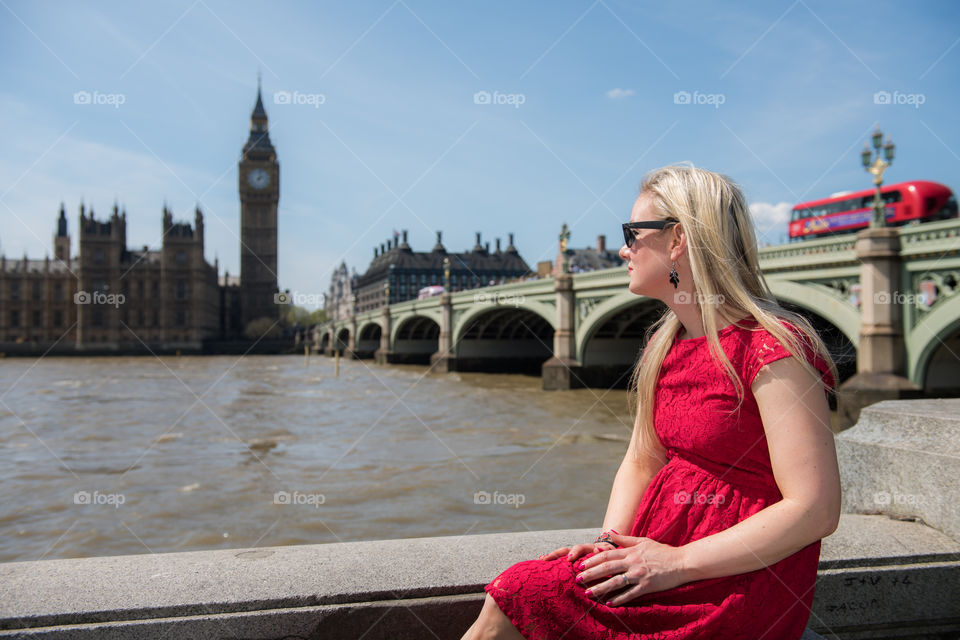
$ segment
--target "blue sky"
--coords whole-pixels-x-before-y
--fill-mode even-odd
[[[955,3],[861,2],[633,3],[614,0],[537,2],[425,2],[421,0],[273,3],[184,0],[145,4],[124,2],[0,2],[0,113],[4,122],[0,167],[0,249],[8,258],[50,254],[59,202],[65,202],[76,252],[77,211],[82,200],[104,219],[116,200],[128,210],[128,246],[160,246],[162,205],[167,202],[177,219],[191,221],[196,204],[206,213],[206,259],[236,275],[239,265],[237,159],[248,133],[259,71],[281,169],[279,278],[281,287],[305,294],[323,293],[341,259],[362,274],[372,257],[372,247],[405,228],[415,249],[429,250],[439,229],[448,250],[468,250],[478,230],[488,242],[514,231],[518,248],[529,264],[555,256],[561,223],[571,225],[571,247],[592,246],[600,233],[616,244],[620,222],[628,218],[639,180],[650,169],[681,160],[728,174],[745,188],[763,242],[781,242],[791,205],[842,190],[871,186],[858,156],[875,123],[892,136],[899,152],[886,180],[929,179],[960,189],[960,95],[960,5]],[[84,90],[101,103],[77,105],[73,96]],[[277,91],[293,96],[289,104],[275,102]],[[880,91],[889,92],[890,105],[874,100]]]

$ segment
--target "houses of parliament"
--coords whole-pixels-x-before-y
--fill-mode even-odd
[[[239,163],[240,229],[240,275],[219,274],[219,262],[207,263],[204,254],[204,219],[198,207],[192,223],[176,221],[165,205],[162,214],[162,248],[129,248],[126,241],[126,213],[115,205],[108,219],[101,220],[81,203],[77,222],[78,256],[71,253],[71,228],[62,204],[53,239],[53,257],[38,259],[0,257],[0,352],[66,350],[106,352],[203,351],[211,342],[258,338],[249,331],[253,325],[263,331],[279,319],[282,306],[277,304],[277,216],[279,193],[279,163],[268,133],[268,121],[259,86],[249,133]],[[253,323],[265,317],[271,321]]]

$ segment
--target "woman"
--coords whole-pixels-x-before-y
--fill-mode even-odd
[[[799,640],[808,621],[822,538],[836,530],[840,509],[840,483],[826,394],[835,381],[835,368],[821,340],[806,320],[778,306],[759,272],[755,237],[747,205],[739,188],[726,177],[690,166],[669,166],[653,172],[642,183],[620,253],[628,264],[630,292],[661,300],[670,308],[655,325],[634,373],[638,402],[634,433],[614,481],[601,535],[593,543],[558,549],[536,560],[515,564],[486,587],[487,596],[479,618],[463,637],[467,640],[484,638],[573,639],[583,638],[673,640],[693,638]]]

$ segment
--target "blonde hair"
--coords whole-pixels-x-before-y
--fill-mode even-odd
[[[716,327],[752,316],[819,380],[821,374],[804,358],[800,339],[780,322],[785,320],[799,330],[807,347],[824,359],[836,381],[835,366],[823,342],[807,319],[780,306],[771,293],[759,268],[756,239],[746,200],[740,188],[728,177],[689,165],[672,165],[655,170],[645,176],[640,187],[641,195],[651,198],[656,219],[676,220],[686,236],[690,269],[710,353],[725,370],[737,391],[741,404],[743,399],[743,384],[720,345]],[[681,325],[675,313],[669,309],[647,330],[645,347],[634,369],[631,386],[637,390],[634,436],[635,452],[653,454],[658,441],[653,422],[653,409],[657,382],[662,364]]]

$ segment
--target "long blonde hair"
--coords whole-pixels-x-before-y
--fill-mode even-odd
[[[756,239],[747,204],[740,188],[728,177],[689,165],[672,165],[655,170],[645,176],[641,184],[640,193],[650,198],[657,218],[677,221],[685,234],[692,278],[710,353],[723,366],[743,402],[743,384],[720,345],[716,327],[751,316],[772,335],[819,380],[821,374],[805,359],[799,338],[782,324],[781,319],[787,321],[800,331],[808,348],[814,351],[827,362],[833,377],[837,380],[835,366],[823,342],[807,319],[780,306],[771,293],[759,268]],[[635,452],[653,454],[658,440],[654,429],[653,414],[656,385],[662,364],[681,325],[675,313],[669,309],[647,330],[645,347],[634,369],[631,385],[636,391]]]

